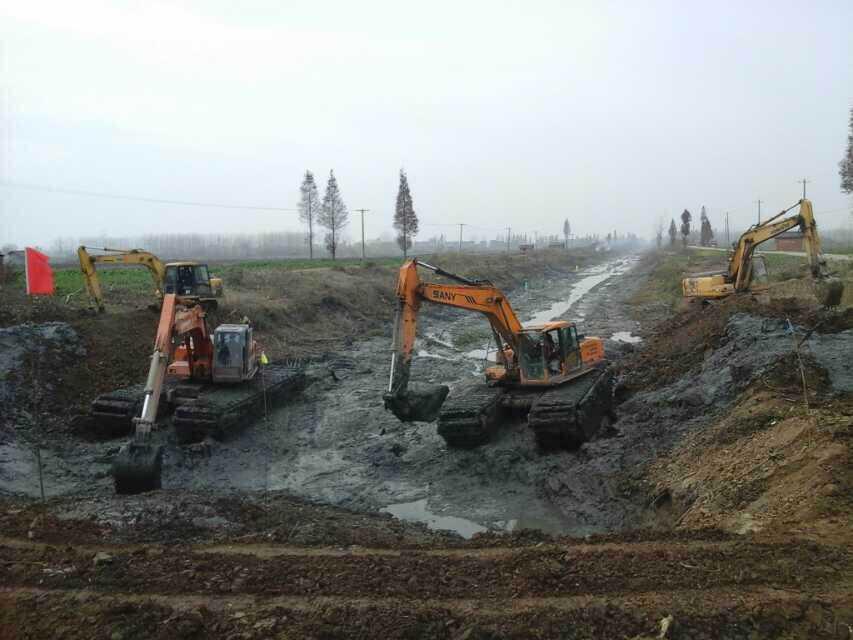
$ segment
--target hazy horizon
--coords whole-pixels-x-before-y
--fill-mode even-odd
[[[169,200],[294,209],[290,211],[237,210],[99,198],[0,186],[0,243],[49,245],[55,237],[176,233],[295,231],[301,228],[295,210],[303,172],[313,170],[321,193],[333,168],[352,216],[349,237],[360,237],[357,208],[367,208],[366,235],[372,238],[390,230],[400,167],[407,171],[423,240],[464,221],[466,238],[492,237],[510,225],[516,233],[558,234],[566,217],[577,235],[617,230],[650,237],[658,217],[675,218],[686,206],[697,220],[703,204],[719,229],[726,210],[737,229],[755,220],[758,197],[768,215],[797,202],[805,176],[819,223],[826,229],[848,225],[851,200],[839,191],[838,164],[844,152],[853,97],[853,3],[789,3],[537,3],[535,12],[520,3],[394,3],[287,5],[272,2],[60,3],[11,1],[0,8],[0,182]]]

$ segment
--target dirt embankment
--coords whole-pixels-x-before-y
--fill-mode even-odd
[[[770,304],[761,304],[747,297],[734,297],[707,305],[689,305],[645,333],[645,345],[623,361],[623,395],[632,399],[622,406],[660,415],[663,430],[683,432],[671,447],[663,447],[638,481],[652,508],[645,523],[681,529],[715,527],[736,533],[757,532],[802,536],[847,543],[853,515],[850,445],[853,405],[851,389],[853,352],[853,309],[847,308],[831,312],[817,308],[807,288],[774,287]],[[694,424],[703,419],[702,428],[685,430],[683,426]],[[633,404],[633,398],[644,398],[642,406]],[[662,447],[665,435],[655,440]]]

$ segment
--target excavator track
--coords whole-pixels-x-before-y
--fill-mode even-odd
[[[480,379],[474,379],[463,383],[452,389],[440,412],[438,419],[438,432],[450,448],[472,448],[486,443],[498,425],[503,411],[499,401],[505,390],[499,387],[490,387]]]
[[[528,414],[528,425],[534,432],[537,442],[541,448],[546,450],[567,449],[575,449],[595,435],[602,425],[613,418],[613,395],[614,377],[610,367],[599,367],[572,381],[544,392],[534,401]]]
[[[197,396],[193,398],[176,397],[173,401],[175,405],[173,423],[178,443],[185,444],[200,441],[209,436],[218,439],[223,439],[229,434],[237,431],[272,408],[285,402],[305,387],[307,379],[302,365],[272,365],[264,367],[251,381],[236,385],[205,385],[200,387]]]
[[[101,394],[92,401],[89,420],[93,431],[102,437],[109,438],[127,435],[133,432],[133,419],[138,416],[141,409],[144,397],[145,384],[138,384]],[[164,417],[169,411],[166,400],[167,394],[175,384],[168,380],[164,382],[158,411],[158,418]]]

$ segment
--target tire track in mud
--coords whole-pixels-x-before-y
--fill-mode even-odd
[[[718,637],[724,629],[737,637],[763,638],[788,637],[837,637],[853,620],[853,585],[851,581],[851,554],[847,549],[804,542],[706,541],[659,541],[474,549],[437,548],[428,550],[350,549],[265,545],[118,546],[114,545],[56,546],[24,539],[0,540],[0,564],[4,578],[0,593],[0,631],[25,629],[38,638],[68,627],[85,631],[70,637],[108,637],[117,629],[131,630],[130,637],[226,637],[307,637],[434,637],[633,637],[644,632],[655,638],[661,619],[672,615],[677,633],[665,637]]]
[[[176,548],[152,547],[92,552],[99,548],[0,546],[0,562],[6,568],[4,586],[110,592],[128,590],[167,594],[193,593],[215,595],[234,592],[257,595],[333,597],[467,598],[474,592],[480,598],[559,597],[656,592],[679,592],[686,589],[748,589],[762,586],[802,591],[850,587],[851,557],[847,549],[802,542],[761,543],[736,541],[731,542],[665,545],[643,543],[576,550],[570,546],[524,547],[498,554],[476,550],[455,551],[447,556],[428,551],[404,551],[395,556],[386,552],[339,555],[304,554],[264,555],[216,552],[204,547]]]

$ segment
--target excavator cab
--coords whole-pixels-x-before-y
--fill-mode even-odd
[[[559,384],[584,368],[580,342],[575,325],[564,322],[552,322],[543,326],[526,328],[521,334],[523,338],[521,342],[520,365],[521,381],[525,384]]]
[[[207,265],[189,262],[167,264],[165,268],[164,293],[173,293],[181,297],[187,297],[210,298],[213,294]]]
[[[231,382],[238,383],[253,378],[258,369],[258,365],[251,326],[242,324],[223,324],[215,329],[213,340],[214,348],[212,378],[215,383]]]

